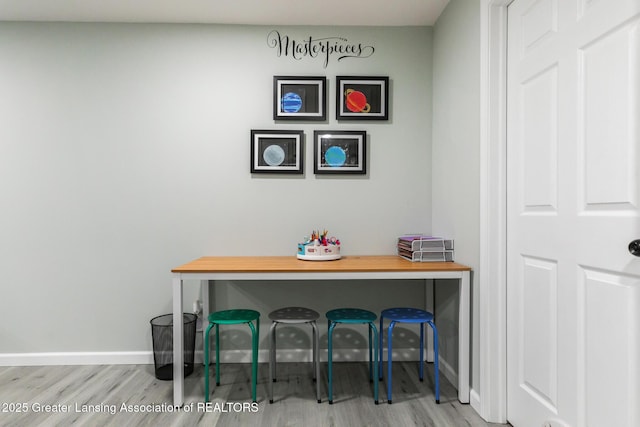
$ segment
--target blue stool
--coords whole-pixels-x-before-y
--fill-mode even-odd
[[[378,363],[377,352],[372,350],[378,346],[378,332],[375,323],[377,316],[375,313],[366,310],[351,308],[342,308],[328,311],[326,314],[328,321],[328,396],[329,404],[333,404],[332,381],[332,354],[333,346],[332,342],[333,332],[337,324],[369,324],[369,375],[374,384],[374,398],[375,404],[378,404],[378,381],[373,381],[373,378],[378,378]],[[375,357],[375,361],[371,360]]]
[[[205,387],[205,402],[209,402],[209,361],[210,357],[209,340],[209,335],[211,330],[215,325],[216,353],[216,385],[220,386],[219,325],[223,325],[248,324],[252,332],[252,400],[256,403],[257,364],[260,314],[258,311],[246,309],[231,309],[211,313],[208,318],[209,324],[206,330],[204,338],[204,359]]]
[[[387,346],[388,355],[387,366],[387,385],[388,403],[392,404],[392,332],[396,323],[420,323],[420,356],[419,379],[423,382],[424,372],[424,323],[429,324],[433,331],[434,339],[435,399],[437,404],[440,404],[439,393],[439,373],[438,350],[438,336],[436,327],[434,323],[434,314],[420,309],[410,308],[392,308],[381,311],[380,320],[380,328],[381,334],[383,329],[383,321],[385,318],[389,320]],[[380,355],[379,361],[380,365],[380,379],[382,379],[382,362],[383,344],[381,338],[379,347]]]

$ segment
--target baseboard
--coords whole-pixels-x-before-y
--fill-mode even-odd
[[[480,416],[481,414],[481,410],[480,397],[478,393],[473,389],[471,389],[470,392],[470,405]]]
[[[312,351],[309,349],[278,349],[276,353],[276,359],[278,363],[285,362],[312,362]],[[363,362],[369,360],[368,349],[335,349],[333,355],[333,362]],[[224,363],[251,363],[251,353],[247,350],[221,350],[221,361]],[[393,361],[419,361],[419,349],[403,349],[399,352],[394,351],[393,357]],[[269,352],[266,348],[259,351],[258,359],[259,363],[268,363],[269,359]],[[319,360],[325,363],[328,359],[328,353],[327,349],[320,349],[319,354]],[[195,355],[195,362],[203,361],[203,356],[202,351],[197,351]],[[383,351],[383,361],[387,361],[386,348]]]
[[[440,372],[451,384],[458,385],[458,378],[457,371],[451,367],[452,366],[445,361],[442,357],[439,357],[439,362]]]
[[[68,365],[110,365],[133,364],[153,364],[153,353],[150,351],[142,351],[140,352],[64,352],[0,354],[0,366],[45,366]]]
[[[152,351],[141,351],[139,352],[58,352],[36,353],[14,353],[0,354],[0,366],[46,366],[69,365],[111,365],[134,364],[154,364]],[[334,349],[333,362],[360,362],[367,361],[369,356],[367,349]],[[285,349],[278,349],[276,355],[278,363],[287,362],[309,362],[313,359],[311,350]],[[252,358],[249,350],[221,350],[221,360],[225,363],[250,363]],[[394,352],[393,361],[419,361],[419,353],[418,349],[403,349]],[[259,350],[259,363],[267,363],[269,359],[269,353],[267,349]],[[203,363],[204,359],[202,350],[196,350],[194,357],[195,363]],[[319,356],[320,361],[327,361],[327,349],[320,349]],[[441,370],[449,380],[449,376],[443,369],[447,369],[441,359]],[[386,360],[386,348],[383,352],[383,360]]]

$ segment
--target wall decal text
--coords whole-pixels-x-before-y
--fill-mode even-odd
[[[300,40],[294,39],[287,35],[282,34],[276,30],[272,30],[267,37],[267,43],[269,47],[275,49],[278,57],[284,56],[299,60],[306,57],[322,59],[324,68],[328,66],[329,62],[333,59],[340,61],[347,58],[367,58],[372,56],[375,51],[375,47],[358,43],[350,43],[345,37],[337,37],[314,38],[310,36]]]

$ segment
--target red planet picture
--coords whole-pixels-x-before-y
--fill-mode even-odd
[[[345,102],[347,109],[352,112],[359,113],[368,113],[371,108],[364,93],[353,89],[347,89],[345,92]]]

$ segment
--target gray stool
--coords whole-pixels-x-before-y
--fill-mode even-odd
[[[316,321],[319,317],[319,313],[311,309],[300,307],[285,307],[272,312],[267,316],[273,321],[270,330],[270,351],[269,356],[270,378],[270,403],[273,403],[273,384],[276,380],[275,372],[276,364],[276,326],[279,324],[300,324],[307,323],[311,325],[313,334],[313,347],[312,356],[313,358],[314,378],[316,385],[317,402],[321,403],[320,393],[319,376],[319,363],[318,359],[319,337]]]

